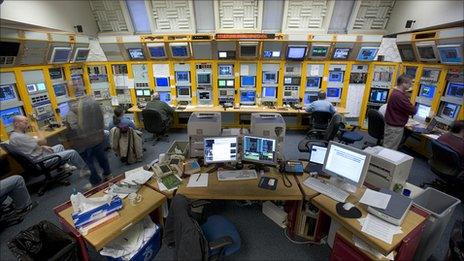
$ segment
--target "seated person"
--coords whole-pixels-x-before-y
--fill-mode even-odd
[[[19,223],[23,218],[33,207],[37,206],[37,202],[32,202],[24,181],[23,177],[18,175],[14,175],[0,180],[0,204],[2,204],[9,196],[13,201],[15,209],[5,215],[2,215],[1,220],[7,223],[12,222]]]
[[[87,167],[85,163],[79,154],[74,150],[65,150],[61,144],[50,147],[43,144],[47,143],[42,139],[37,139],[25,133],[29,126],[29,119],[24,116],[14,116],[13,121],[14,131],[10,135],[9,144],[16,148],[16,149],[29,157],[34,160],[39,160],[39,159],[52,154],[56,154],[62,157],[62,159],[67,160],[74,166],[69,169],[73,170],[77,167],[81,172],[81,174],[87,172]],[[51,164],[58,159],[52,159],[45,162]]]
[[[135,129],[135,123],[129,117],[125,116],[125,113],[123,108],[122,107],[118,107],[114,109],[113,121],[109,124],[109,128],[110,130],[114,127],[124,128],[125,127],[129,127],[133,129]]]
[[[333,114],[336,112],[335,108],[332,104],[332,103],[326,100],[326,93],[322,91],[321,90],[318,94],[318,100],[310,103],[307,107],[306,110],[309,114],[310,113],[317,111],[329,112]]]
[[[464,166],[464,121],[460,120],[462,121],[454,121],[451,125],[450,132],[448,132],[442,135],[438,138],[438,141],[448,146],[458,153],[460,157],[462,166]]]
[[[151,101],[148,102],[145,108],[145,110],[154,110],[159,112],[160,113],[163,120],[163,124],[167,125],[168,126],[170,125],[173,117],[174,111],[175,110],[166,103],[161,101],[160,102],[160,97],[158,93],[156,91],[152,96]]]

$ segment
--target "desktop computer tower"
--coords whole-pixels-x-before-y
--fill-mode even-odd
[[[221,137],[221,112],[195,112],[190,115],[187,128],[189,140],[189,149],[190,157],[203,157],[204,144],[203,143],[205,137]]]

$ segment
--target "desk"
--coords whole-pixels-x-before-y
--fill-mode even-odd
[[[432,132],[434,134],[429,134],[413,133],[413,126],[423,127],[427,127],[426,124],[418,122],[414,120],[409,120],[405,127],[404,137],[402,145],[404,145],[429,159],[432,155],[430,142],[436,139],[442,134],[446,132],[445,130],[435,127]]]

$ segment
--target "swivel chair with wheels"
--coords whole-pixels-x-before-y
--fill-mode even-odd
[[[368,122],[368,135],[376,139],[376,143],[372,144],[366,141],[364,144],[365,147],[373,145],[374,146],[381,146],[383,143],[384,135],[385,123],[383,115],[377,110],[371,109],[370,109],[367,114]]]
[[[307,136],[302,140],[299,142],[298,146],[298,150],[301,152],[310,152],[310,149],[312,145],[318,144],[327,146],[328,143],[335,138],[339,130],[342,125],[342,118],[340,114],[335,114],[331,119],[325,131],[324,129],[323,137],[320,139],[315,139]]]
[[[69,161],[61,158],[61,156],[54,154],[41,158],[38,160],[34,160],[16,149],[9,144],[3,143],[0,146],[16,160],[20,164],[24,171],[23,176],[28,186],[32,186],[37,184],[41,185],[37,193],[41,197],[52,183],[57,183],[68,186],[71,182],[63,180],[71,175],[71,172],[62,170],[63,165]],[[48,164],[46,162],[51,160]]]
[[[310,114],[310,123],[311,129],[308,131],[307,136],[309,137],[313,137],[322,138],[326,130],[333,115],[332,113],[324,111],[315,111]]]
[[[163,122],[163,119],[159,111],[153,110],[148,110],[146,109],[142,111],[142,114],[144,127],[146,131],[153,134],[153,139],[156,141],[160,140],[161,137],[164,137],[170,126],[170,122]]]
[[[340,125],[340,133],[338,137],[341,143],[349,145],[354,143],[355,142],[360,141],[363,139],[363,135],[362,135],[358,132],[355,131],[357,127],[358,126],[353,126],[351,129],[351,130],[346,129],[345,125],[346,124],[342,123]]]

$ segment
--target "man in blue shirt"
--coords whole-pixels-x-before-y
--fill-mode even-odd
[[[336,112],[335,108],[332,104],[331,102],[325,100],[326,98],[326,93],[322,91],[321,90],[318,94],[318,100],[310,103],[306,109],[307,112],[310,113],[317,111],[329,112],[333,114]]]

